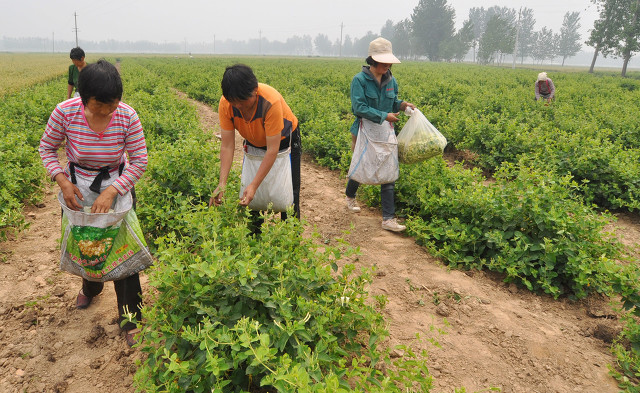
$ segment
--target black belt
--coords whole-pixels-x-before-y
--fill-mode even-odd
[[[295,130],[280,141],[279,151],[281,151],[285,150],[291,146],[292,140],[293,132],[299,132],[299,127],[295,127],[297,128]],[[244,144],[263,150],[267,150],[267,146],[256,146],[245,139]]]
[[[75,185],[77,182],[75,171],[75,167],[81,168],[81,169],[89,171],[98,171],[99,173],[97,174],[89,188],[92,191],[99,194],[102,182],[105,179],[111,178],[109,172],[111,168],[107,166],[97,169],[84,167],[76,163],[72,162],[69,165],[70,169],[71,181]],[[119,174],[121,176],[124,168],[124,163],[121,163],[118,168]]]

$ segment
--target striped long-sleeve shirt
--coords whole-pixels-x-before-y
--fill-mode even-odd
[[[147,152],[146,143],[141,123],[135,110],[123,102],[120,102],[109,124],[103,133],[99,134],[91,129],[84,114],[84,106],[80,98],[72,98],[57,105],[50,117],[40,143],[39,152],[44,165],[52,179],[60,173],[64,173],[70,179],[69,166],[63,169],[58,159],[57,150],[66,138],[66,154],[68,162],[73,162],[85,168],[97,170],[95,172],[76,167],[77,173],[83,176],[91,177],[95,176],[100,168],[109,167],[110,176],[114,176],[119,178],[112,184],[118,191],[122,195],[129,191],[140,178],[146,169],[147,165]],[[118,177],[119,165],[125,163],[125,168],[122,175]]]

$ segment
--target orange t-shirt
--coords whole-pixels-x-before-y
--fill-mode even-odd
[[[237,130],[241,136],[257,147],[266,147],[266,136],[281,135],[281,139],[288,137],[298,127],[298,121],[280,93],[275,89],[265,84],[259,83],[257,91],[257,103],[255,113],[250,120],[244,119],[239,109],[234,107],[222,96],[220,99],[218,111],[219,115],[220,126],[222,130]]]

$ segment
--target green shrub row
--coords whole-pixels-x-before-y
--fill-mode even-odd
[[[0,102],[0,160],[3,164],[3,168],[0,172],[0,240],[5,239],[8,231],[17,230],[24,228],[25,222],[22,210],[26,203],[35,203],[41,200],[42,196],[43,184],[46,180],[46,172],[43,166],[38,152],[39,142],[51,113],[59,101],[60,93],[66,86],[62,78],[56,80],[24,89],[16,93],[3,96]]]
[[[147,356],[135,375],[136,389],[147,392],[242,392],[246,391],[311,392],[371,392],[430,391],[431,380],[421,354],[415,354],[407,347],[403,358],[390,360],[389,349],[379,345],[387,335],[381,315],[367,303],[366,283],[370,279],[367,273],[356,273],[351,265],[338,269],[344,252],[337,248],[320,247],[311,239],[301,236],[302,226],[297,220],[266,222],[259,237],[248,233],[248,210],[239,207],[232,197],[221,208],[207,208],[206,203],[219,175],[218,146],[197,124],[196,112],[174,94],[157,93],[170,91],[166,82],[134,64],[123,62],[125,81],[136,92],[126,99],[140,114],[143,125],[147,123],[145,114],[160,109],[164,112],[181,110],[182,116],[157,116],[153,127],[145,128],[149,139],[150,162],[147,172],[138,186],[139,203],[137,211],[146,233],[156,240],[157,263],[149,272],[152,299],[144,309],[141,349]],[[233,195],[239,187],[237,174],[232,174],[228,194]],[[153,90],[135,89],[137,83],[153,85]],[[165,130],[181,129],[180,134],[164,136]],[[355,252],[346,248],[346,257]]]
[[[404,63],[392,69],[400,84],[400,97],[415,103],[449,140],[451,146],[475,153],[472,163],[495,174],[495,182],[488,181],[477,171],[468,171],[459,166],[450,168],[437,158],[420,165],[401,168],[401,176],[397,183],[397,202],[408,219],[409,233],[451,266],[488,269],[503,273],[506,280],[555,296],[585,297],[592,292],[621,295],[626,309],[638,312],[638,275],[633,264],[620,266],[621,246],[602,230],[611,216],[599,213],[591,207],[636,210],[639,206],[640,145],[638,81],[621,79],[608,74],[558,73],[552,76],[558,89],[556,101],[548,107],[533,100],[533,84],[537,71],[496,69],[462,65],[422,63]],[[191,96],[216,105],[220,94],[218,86],[223,67],[238,61],[252,65],[260,80],[278,88],[301,121],[304,149],[323,165],[345,171],[350,159],[348,128],[354,119],[350,113],[349,84],[362,62],[350,60],[237,59],[215,58],[169,62],[161,59],[145,60],[145,65],[173,80],[180,79],[179,88],[188,92]],[[628,364],[622,367],[624,378],[635,380],[638,368],[636,345],[640,340],[629,328],[626,333],[633,346],[617,352]],[[363,187],[361,196],[371,204],[379,203],[378,187]],[[189,78],[183,71],[186,64],[195,71]]]

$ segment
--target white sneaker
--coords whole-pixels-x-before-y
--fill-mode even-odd
[[[392,218],[392,219],[383,220],[382,223],[382,229],[388,230],[394,232],[401,232],[405,230],[406,228],[407,227],[398,223],[396,218]]]
[[[346,204],[347,208],[350,212],[352,212],[356,213],[361,211],[361,208],[359,207],[355,198],[345,197]]]

